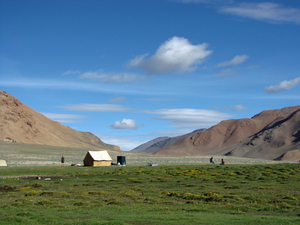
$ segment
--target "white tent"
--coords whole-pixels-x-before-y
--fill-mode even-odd
[[[95,166],[93,167],[100,166],[110,166],[112,160],[110,156],[106,150],[102,151],[88,151],[83,161],[84,161],[84,166]]]
[[[0,166],[7,166],[7,164],[5,160],[0,160]]]

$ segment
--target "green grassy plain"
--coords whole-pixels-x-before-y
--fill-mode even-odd
[[[96,168],[88,167],[54,166],[16,166],[0,168],[1,176],[38,175],[43,178],[39,180],[35,179],[9,178],[0,180],[0,224],[147,224],[248,224],[300,224],[300,164],[294,164],[224,165],[226,166],[193,164],[194,165],[160,165],[156,167],[145,166],[107,167]],[[65,175],[60,177],[50,175]]]

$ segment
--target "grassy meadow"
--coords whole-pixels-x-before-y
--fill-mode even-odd
[[[146,154],[119,152],[109,152],[113,159],[118,155],[126,155],[127,166],[93,167],[72,167],[68,165],[60,166],[59,159],[63,153],[69,163],[81,163],[87,150],[78,149],[58,148],[48,146],[22,145],[15,143],[8,145],[0,143],[0,158],[7,157],[9,167],[0,167],[0,224],[131,224],[141,225],[168,224],[180,225],[191,224],[300,224],[300,164],[280,163],[269,161],[225,157],[226,166],[214,165],[209,165],[209,156],[182,157],[150,156]],[[9,158],[8,154],[20,156],[19,161]],[[158,166],[153,167],[147,166],[148,162],[157,162]],[[47,162],[41,166],[40,161]],[[29,157],[24,160],[22,156]]]
[[[40,180],[33,178],[9,178],[0,180],[0,224],[141,224],[280,224],[300,224],[300,168],[298,164],[273,164],[271,165],[238,165],[212,166],[190,165],[182,166],[178,165],[150,167],[143,166],[109,167],[94,168],[90,167],[50,166],[4,167],[0,169],[1,175],[12,176],[22,174],[39,174]]]

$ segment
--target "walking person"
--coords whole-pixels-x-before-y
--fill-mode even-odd
[[[210,163],[214,164],[214,160],[212,156],[210,159]]]
[[[65,159],[63,155],[61,158],[61,165],[64,165]]]

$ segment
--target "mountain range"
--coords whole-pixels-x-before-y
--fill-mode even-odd
[[[161,140],[153,143],[147,148],[141,151],[146,152],[151,152],[151,146],[155,146],[155,150],[151,153],[162,155],[194,155],[198,154],[205,155],[224,155],[275,160],[300,161],[300,106],[293,106],[280,109],[263,111],[249,119],[234,119],[221,121],[220,123],[208,129],[200,130],[193,134],[188,134],[178,140],[175,143],[168,145],[161,144],[168,139]]]
[[[262,112],[250,118],[225,120],[208,129],[199,129],[187,134],[176,137],[159,137],[132,150],[134,152],[145,152],[153,154],[162,155],[182,156],[187,155],[222,155],[275,160],[300,161],[300,106],[293,106],[280,109],[262,111]],[[55,146],[81,148],[103,149],[112,150],[121,150],[118,146],[107,144],[103,142],[96,136],[89,132],[82,132],[74,130],[57,122],[53,121],[22,103],[16,98],[10,95],[4,91],[0,91],[0,140],[14,142]]]
[[[194,135],[203,130],[205,129],[199,129],[189,133],[180,136],[172,137],[160,137],[156,138],[137,147],[130,151],[137,152],[155,153],[162,149],[167,147],[177,142],[186,137]]]
[[[85,148],[100,149],[115,150],[121,150],[118,146],[107,144],[103,142],[96,136],[88,132],[80,132],[63,125],[48,118],[22,103],[16,98],[10,95],[4,91],[0,91],[0,140],[14,142],[36,144],[66,147]]]

